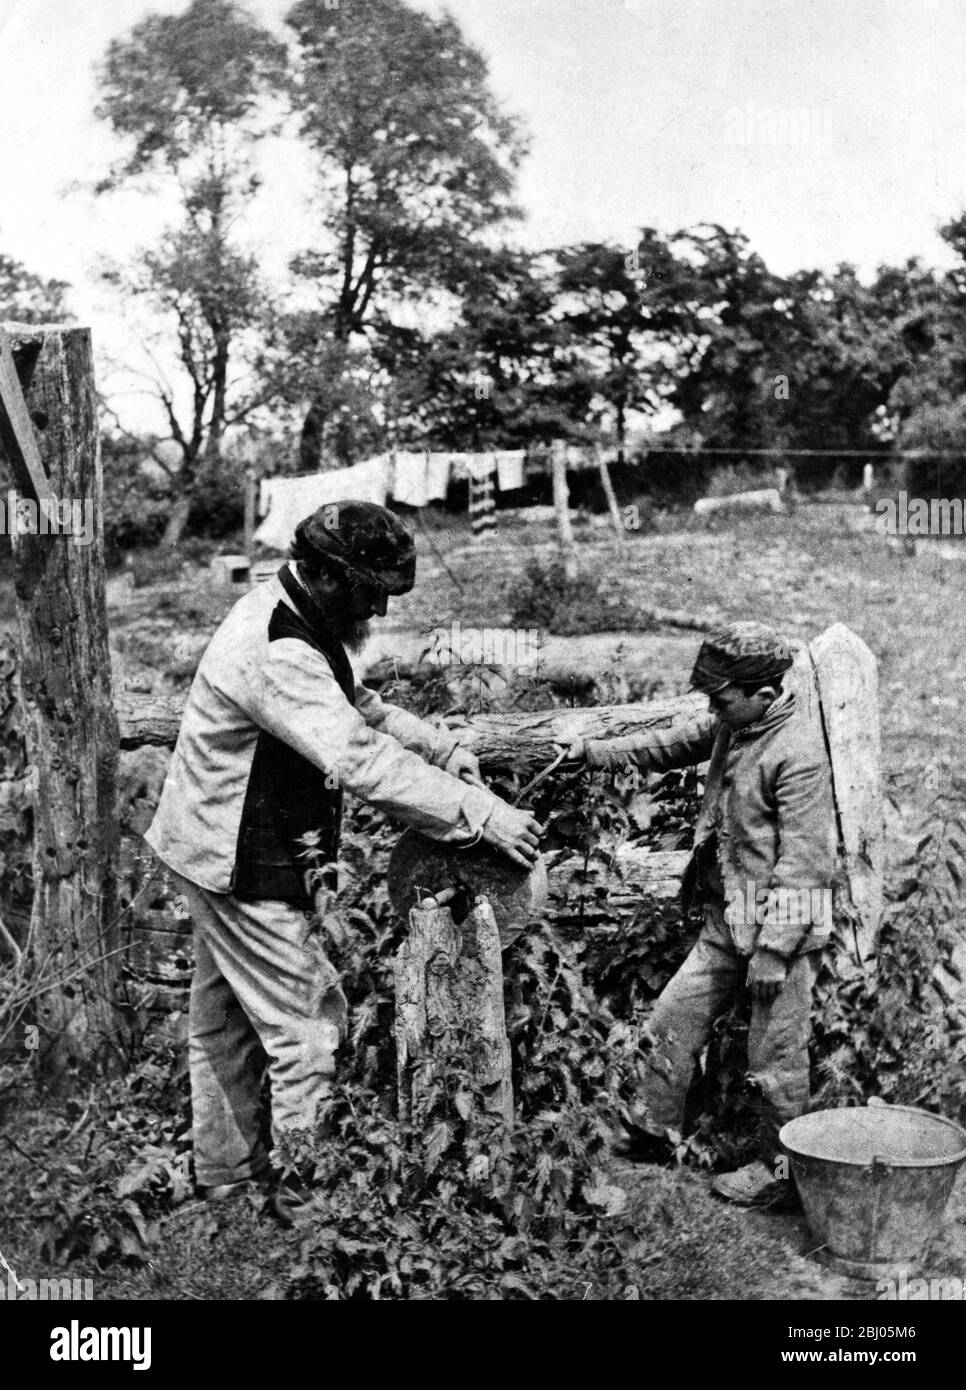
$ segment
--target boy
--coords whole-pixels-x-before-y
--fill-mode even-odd
[[[632,1143],[623,1151],[648,1162],[668,1156],[667,1130],[682,1131],[685,1103],[697,1059],[709,1039],[713,1023],[744,983],[751,990],[752,1010],[748,1042],[749,1066],[760,1091],[760,1160],[716,1179],[713,1189],[730,1200],[750,1205],[770,1201],[788,1189],[777,1184],[778,1129],[809,1107],[808,1044],[811,996],[823,948],[831,929],[831,884],[835,861],[834,816],[830,773],[824,744],[782,681],[793,661],[788,642],[764,624],[747,621],[723,625],[711,631],[699,650],[690,685],[708,695],[710,709],[672,732],[653,731],[611,740],[579,740],[568,751],[593,767],[616,768],[630,763],[655,772],[711,759],[687,877],[705,921],[694,948],[658,999],[648,1025],[654,1043],[632,1111]]]

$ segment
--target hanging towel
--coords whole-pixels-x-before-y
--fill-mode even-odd
[[[454,456],[447,452],[429,453],[426,457],[426,489],[427,501],[446,500]]]
[[[494,453],[480,453],[463,455],[468,476],[472,481],[481,482],[492,478],[496,466]]]
[[[497,476],[500,492],[514,491],[524,486],[524,467],[525,451],[521,450],[500,452],[495,455]]]
[[[485,537],[494,533],[496,528],[495,512],[496,508],[492,474],[480,479],[471,478],[469,488],[469,511],[471,530],[478,541],[483,541]]]
[[[321,506],[347,499],[368,501],[384,505],[386,500],[388,476],[388,456],[380,455],[344,469],[300,477],[269,479],[266,484],[267,516],[254,534],[255,542],[277,550],[286,550],[293,539],[295,528],[302,519]]]
[[[427,488],[427,455],[423,453],[397,452],[394,456],[394,478],[392,486],[392,495],[394,500],[415,507],[425,507],[429,500]]]

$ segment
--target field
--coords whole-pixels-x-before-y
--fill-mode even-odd
[[[891,875],[904,871],[911,838],[923,823],[942,816],[966,730],[966,544],[961,559],[922,540],[913,554],[861,526],[861,509],[844,503],[803,507],[792,515],[737,519],[721,529],[703,529],[688,516],[663,516],[649,532],[629,534],[621,557],[607,531],[595,525],[579,528],[581,575],[602,606],[641,617],[625,629],[574,636],[543,636],[542,661],[592,674],[609,701],[684,690],[699,634],[648,620],[649,609],[677,610],[706,620],[759,617],[797,638],[810,639],[837,620],[857,631],[878,658]],[[870,1298],[873,1288],[832,1274],[807,1256],[810,1241],[800,1217],[726,1209],[709,1194],[707,1176],[694,1169],[668,1171],[614,1164],[613,1179],[626,1189],[636,1231],[640,1298]],[[80,1178],[105,1141],[90,1125],[101,1115],[130,1164],[185,1132],[171,1078],[153,1075],[45,1106],[22,1082],[0,1096],[7,1108],[0,1182],[0,1249],[24,1274],[39,1266],[53,1275],[59,1258],[56,1243],[41,1247],[52,1213],[47,1169],[74,1164]],[[417,660],[432,629],[459,620],[464,627],[501,627],[510,622],[527,560],[554,553],[552,529],[544,516],[527,521],[501,514],[499,536],[480,554],[463,523],[436,526],[420,538],[420,573],[414,593],[392,603],[361,660],[364,669],[385,657]],[[97,1297],[200,1299],[274,1296],[282,1272],[297,1257],[299,1237],[266,1229],[247,1208],[183,1218],[176,1212],[148,1229],[149,1261],[100,1270],[88,1251],[65,1270],[93,1274]],[[134,588],[112,578],[108,601],[116,682],[133,690],[184,689],[206,641],[233,600],[232,592],[207,589],[204,567],[198,564]],[[966,1276],[966,1187],[960,1183],[925,1274]],[[563,1299],[613,1295],[575,1285],[547,1293]],[[0,590],[0,626],[10,623],[9,595]],[[152,559],[143,556],[138,577],[151,579]],[[80,1184],[75,1221],[83,1218]]]

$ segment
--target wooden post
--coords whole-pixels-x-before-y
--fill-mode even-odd
[[[250,558],[253,552],[254,544],[253,540],[256,520],[257,477],[254,468],[248,467],[245,472],[244,544],[243,549],[246,556]]]
[[[569,508],[569,496],[566,477],[566,454],[565,445],[559,441],[555,441],[551,450],[551,457],[553,500],[557,520],[559,544],[565,577],[570,581],[577,580],[577,562],[574,537]]]
[[[600,478],[607,502],[616,537],[618,551],[623,551],[625,539],[624,528],[619,506],[606,459],[603,450],[597,443],[594,448]]]
[[[854,947],[860,961],[872,957],[883,911],[885,844],[877,670],[876,658],[863,641],[841,623],[836,623],[811,643],[809,648],[819,694],[823,731],[832,768],[837,827],[844,862],[849,905],[856,921]]]
[[[486,898],[481,898],[458,927],[448,907],[415,909],[409,913],[409,933],[395,960],[397,1072],[400,1117],[418,1124],[425,1116],[424,1090],[431,1082],[432,1062],[444,1067],[456,1061],[469,1072],[477,1087],[484,1092],[484,1110],[512,1125],[513,1111],[509,1042],[506,1033],[500,936],[495,918]]]
[[[42,1047],[50,1073],[56,1076],[69,1056],[87,1062],[99,1056],[118,1028],[114,1000],[119,932],[115,919],[118,830],[115,804],[119,738],[113,697],[104,590],[102,491],[96,399],[89,330],[69,327],[8,325],[12,354],[52,496],[59,500],[61,516],[71,515],[71,533],[17,535],[14,540],[15,587],[22,656],[21,686],[28,754],[36,773],[33,862],[33,904],[29,933],[30,953],[44,989],[37,1005]]]

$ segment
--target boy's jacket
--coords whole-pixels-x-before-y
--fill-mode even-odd
[[[586,740],[586,759],[591,766],[617,768],[629,764],[658,772],[710,760],[703,801],[695,831],[694,862],[700,862],[702,849],[714,835],[729,924],[736,948],[745,955],[763,947],[787,958],[823,946],[832,927],[830,901],[836,858],[834,807],[829,762],[820,736],[799,708],[792,693],[785,692],[757,723],[734,733],[708,711],[697,710],[682,726],[609,740]]]

